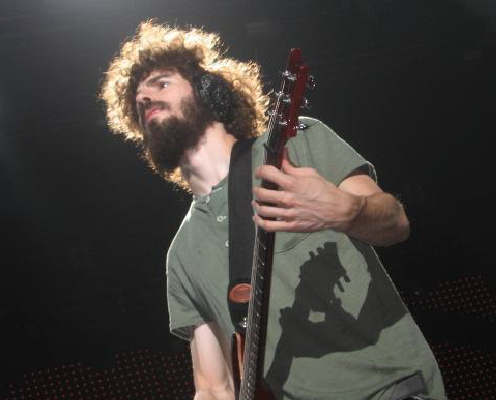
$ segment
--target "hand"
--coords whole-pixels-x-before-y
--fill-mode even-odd
[[[256,224],[266,231],[312,232],[331,228],[337,231],[345,231],[349,229],[351,223],[365,205],[366,201],[365,197],[351,194],[340,189],[332,183],[326,180],[313,168],[293,166],[289,159],[287,149],[284,149],[281,171],[272,166],[262,166],[257,168],[256,173],[257,177],[277,184],[280,190],[270,190],[259,187],[253,188],[255,199],[253,203],[256,214],[253,218]]]

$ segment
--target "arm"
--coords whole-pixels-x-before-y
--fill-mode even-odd
[[[194,400],[234,400],[234,389],[232,375],[232,370],[229,351],[230,347],[216,324],[209,323],[200,325],[192,329],[191,345],[191,349],[193,365],[194,381],[196,392]]]
[[[402,205],[395,197],[388,193],[384,193],[368,175],[358,174],[349,177],[342,181],[338,188],[360,199],[360,207],[358,212],[351,216],[351,221],[345,233],[353,237],[364,241],[370,244],[378,246],[388,246],[406,240],[409,235],[409,222]]]
[[[266,231],[286,231],[309,232],[329,229],[333,229],[376,246],[387,246],[405,240],[409,234],[409,222],[400,203],[391,195],[383,192],[369,176],[364,174],[353,174],[345,179],[337,186],[321,177],[314,168],[296,167],[291,164],[285,150],[281,171],[274,167],[268,166],[259,167],[256,173],[257,177],[276,183],[282,190],[274,191],[258,187],[254,189],[255,200],[254,205],[256,213],[254,221]],[[267,220],[266,217],[276,218],[278,220]],[[271,206],[261,204],[271,202]]]

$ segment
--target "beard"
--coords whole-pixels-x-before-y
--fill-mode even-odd
[[[150,164],[153,169],[162,175],[169,175],[179,166],[182,157],[186,151],[193,149],[198,145],[206,130],[214,121],[209,110],[202,106],[197,104],[192,95],[181,100],[180,107],[183,117],[170,116],[161,121],[153,120],[145,127],[145,131],[143,145],[143,155]],[[167,104],[164,108],[169,107]]]

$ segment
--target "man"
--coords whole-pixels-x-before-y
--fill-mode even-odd
[[[387,246],[407,239],[410,225],[400,203],[376,184],[373,167],[320,121],[304,118],[309,128],[289,141],[281,171],[269,166],[259,166],[262,160],[267,99],[262,92],[258,66],[222,57],[218,36],[195,29],[185,31],[147,22],[140,25],[137,35],[123,46],[108,70],[102,91],[110,128],[142,144],[143,155],[156,172],[193,193],[192,204],[169,250],[167,259],[168,297],[171,332],[190,341],[197,399],[233,399],[232,370],[228,338],[233,330],[226,300],[228,277],[227,179],[231,150],[237,138],[258,137],[253,146],[254,182],[254,222],[263,229],[277,232],[264,371],[265,378],[277,399],[399,400],[420,393],[439,400],[445,397],[439,370],[428,345],[400,299],[371,246]],[[261,178],[276,183],[281,190],[273,191],[258,187]]]

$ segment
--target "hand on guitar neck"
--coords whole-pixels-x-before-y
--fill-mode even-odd
[[[313,168],[294,166],[289,159],[287,147],[283,156],[281,171],[273,166],[266,165],[257,167],[256,177],[275,183],[281,190],[271,190],[260,187],[253,188],[256,201],[252,202],[256,212],[254,222],[266,231],[309,232],[331,229],[344,233],[373,245],[382,246],[390,245],[403,240],[408,236],[408,222],[402,206],[392,195],[383,192],[377,184],[368,175],[361,173],[353,174],[342,181],[338,186],[326,180]]]

